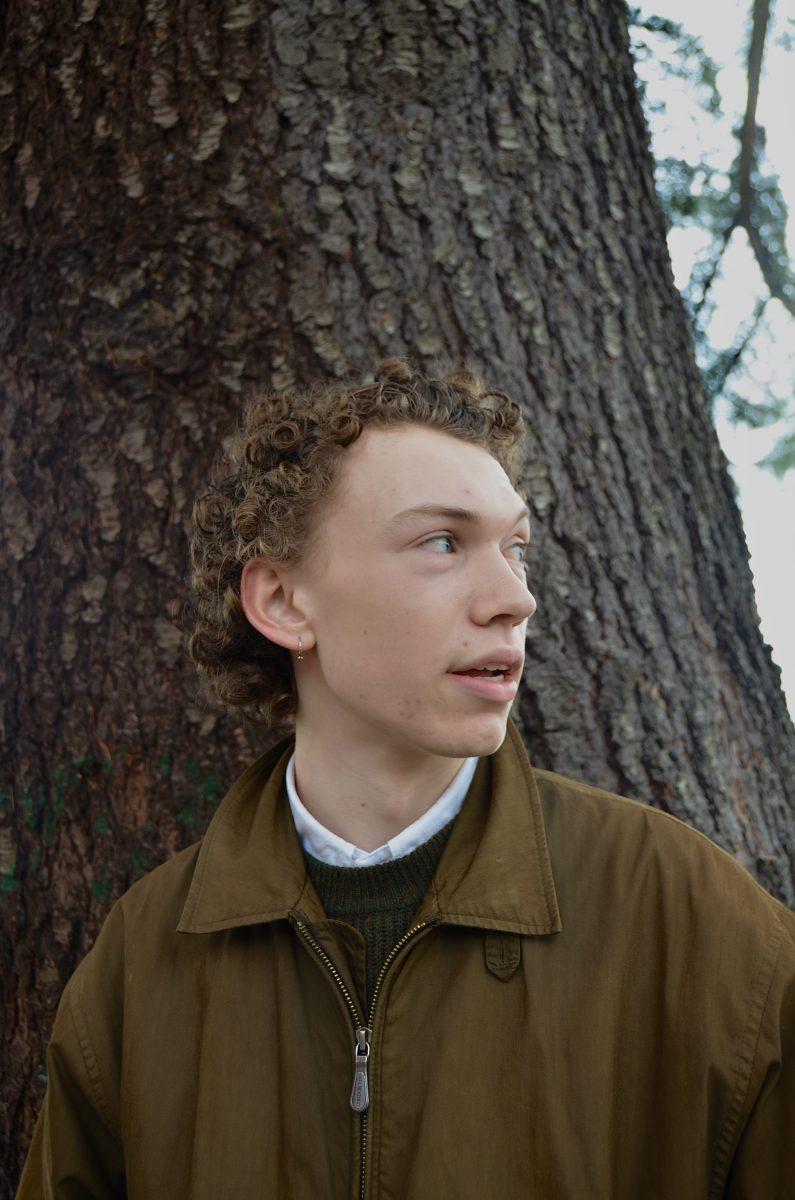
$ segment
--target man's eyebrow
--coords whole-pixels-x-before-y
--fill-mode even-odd
[[[475,524],[482,521],[481,514],[471,510],[453,506],[444,506],[431,503],[414,506],[402,511],[390,518],[387,524],[391,525],[408,520],[418,515],[443,517],[460,520]],[[516,515],[514,524],[525,518],[530,519],[530,511],[528,505],[524,504]]]

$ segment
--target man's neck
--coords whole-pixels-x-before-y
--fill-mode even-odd
[[[366,851],[376,849],[425,814],[449,786],[466,760],[429,755],[415,756],[411,762],[402,761],[396,751],[380,746],[357,743],[347,754],[337,745],[327,745],[322,738],[302,738],[297,730],[294,764],[294,784],[300,800],[313,817],[331,832]]]

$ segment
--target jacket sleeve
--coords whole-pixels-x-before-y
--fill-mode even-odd
[[[795,912],[782,907],[779,911],[785,929],[776,976],[771,987],[756,1052],[757,1062],[762,1078],[741,1133],[728,1178],[726,1200],[784,1200],[795,1195]]]
[[[101,1062],[101,1050],[116,1041],[117,1023],[114,1014],[96,1005],[107,985],[98,991],[92,984],[92,976],[109,964],[103,961],[101,940],[108,941],[118,915],[115,911],[92,949],[68,981],[61,995],[46,1054],[47,1085],[16,1195],[16,1200],[122,1200],[126,1195],[122,1141],[118,1124],[118,1099],[115,1104],[107,1054]]]

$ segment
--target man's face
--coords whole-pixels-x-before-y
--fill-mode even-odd
[[[493,753],[503,742],[512,698],[497,700],[477,694],[449,673],[501,648],[510,648],[524,659],[526,624],[537,606],[528,588],[522,559],[531,529],[522,502],[501,466],[486,450],[429,427],[412,425],[384,430],[370,428],[345,450],[342,484],[322,516],[321,553],[297,569],[293,584],[315,640],[310,653],[296,665],[299,697],[298,729],[333,728],[344,742],[349,737],[386,742],[405,751],[411,748],[453,757]],[[417,514],[394,520],[403,510],[425,504],[464,508],[480,515],[477,522],[437,515]]]

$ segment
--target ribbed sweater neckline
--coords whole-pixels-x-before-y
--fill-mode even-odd
[[[455,822],[454,817],[434,835],[408,854],[379,864],[361,867],[340,866],[326,863],[303,850],[307,871],[328,915],[356,912],[360,914],[386,912],[417,896],[417,903],[422,899],[438,864],[444,846]]]

